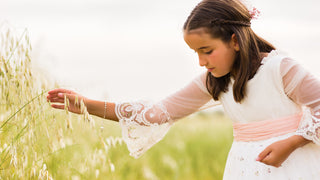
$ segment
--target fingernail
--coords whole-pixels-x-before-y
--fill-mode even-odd
[[[58,97],[63,97],[64,96],[63,93],[58,93]]]
[[[260,161],[261,160],[258,156],[256,159],[256,161]]]

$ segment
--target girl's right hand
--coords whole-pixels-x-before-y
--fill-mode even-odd
[[[266,148],[259,154],[257,159],[256,160],[268,165],[270,165],[276,167],[280,167],[283,162],[288,158],[290,154],[298,148],[303,146],[311,142],[311,141],[306,139],[303,137],[299,135],[295,135],[283,140],[277,141],[273,143]]]
[[[69,99],[69,102],[68,111],[79,114],[82,114],[80,102],[81,102],[82,99],[85,104],[88,100],[87,98],[77,93],[70,90],[57,88],[59,89],[54,89],[48,92],[47,101],[49,101],[55,104],[51,104],[52,107],[58,109],[65,109],[65,103],[64,105],[65,99],[65,97]]]

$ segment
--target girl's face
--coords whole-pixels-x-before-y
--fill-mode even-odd
[[[229,73],[232,69],[235,59],[237,50],[239,52],[239,46],[236,40],[235,35],[232,35],[231,41],[228,43],[223,42],[222,40],[210,37],[211,35],[202,30],[196,29],[197,30],[192,30],[188,32],[185,31],[184,35],[184,39],[188,46],[192,49],[198,54],[200,66],[205,66],[213,76],[218,78],[223,76]]]

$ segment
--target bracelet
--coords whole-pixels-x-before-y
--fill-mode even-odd
[[[105,119],[107,107],[107,102],[105,100],[104,105],[104,117],[103,115],[104,119]]]

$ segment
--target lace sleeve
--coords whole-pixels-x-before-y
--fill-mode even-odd
[[[205,105],[212,99],[210,95],[203,86],[204,82],[204,74],[201,75],[185,87],[168,97],[157,103],[142,102],[144,101],[125,103],[116,103],[115,111],[122,129],[122,134],[123,138],[126,143],[131,156],[137,158],[162,139],[170,128],[174,121],[190,114],[198,110]]]
[[[306,109],[303,114],[298,130],[294,133],[297,135],[300,135],[307,139],[312,141],[317,144],[320,145],[320,112],[315,112],[313,115],[309,109]]]
[[[122,129],[122,134],[123,138],[126,143],[131,156],[138,158],[146,151],[155,144],[163,138],[172,125],[172,121],[169,116],[165,107],[161,104],[152,104],[145,102],[133,102],[129,103],[122,103],[116,104],[116,114],[119,119],[119,122]]]
[[[297,135],[300,135],[307,139],[312,141],[320,146],[320,80],[314,76],[310,73],[303,69],[303,67],[296,62],[290,59],[284,59],[281,64],[281,72],[283,79],[283,83],[285,91],[290,98],[297,103],[303,106],[307,107],[302,118],[298,129],[296,132]]]

